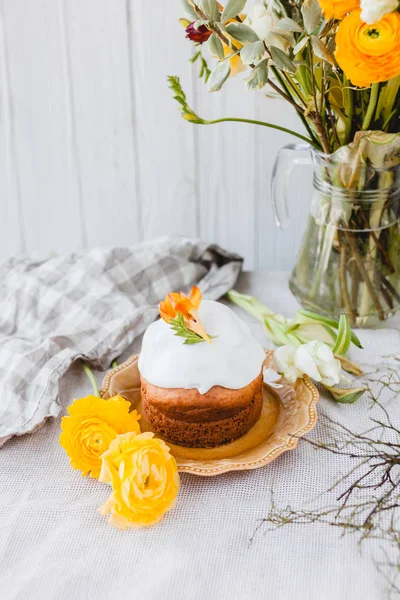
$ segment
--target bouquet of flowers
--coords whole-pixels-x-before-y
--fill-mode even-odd
[[[246,8],[246,0],[228,0],[223,8],[216,0],[182,0],[187,18],[180,20],[186,29],[186,36],[196,47],[191,62],[200,64],[200,77],[204,79],[210,92],[219,91],[231,76],[244,71],[246,88],[250,91],[265,89],[288,102],[297,113],[304,127],[304,133],[299,133],[273,123],[234,118],[204,119],[189,106],[178,77],[168,78],[175,98],[180,104],[182,115],[189,122],[206,125],[226,121],[240,121],[283,130],[306,142],[311,149],[314,166],[314,194],[308,227],[291,280],[291,288],[305,307],[336,318],[344,309],[353,324],[362,325],[386,318],[400,306],[400,185],[400,5],[398,0],[271,0]],[[204,54],[204,46],[216,64],[210,67]],[[275,203],[280,199],[275,178]]]

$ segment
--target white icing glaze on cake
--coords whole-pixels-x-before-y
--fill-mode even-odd
[[[183,338],[176,336],[170,326],[161,319],[150,325],[144,335],[138,366],[142,376],[151,384],[164,388],[180,388],[189,389],[196,388],[202,395],[214,386],[220,386],[232,389],[244,388],[260,374],[265,355],[263,348],[252,335],[248,326],[228,307],[217,302],[204,300],[200,305],[199,315],[206,332],[210,335],[219,336],[210,343],[204,342],[192,345],[185,345]]]

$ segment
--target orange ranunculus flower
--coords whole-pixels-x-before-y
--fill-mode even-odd
[[[400,13],[396,12],[388,13],[379,21],[371,25],[364,23],[360,17],[360,10],[356,10],[345,18],[340,24],[336,36],[336,60],[350,81],[355,85],[361,87],[366,87],[374,83],[386,81],[400,74]]]
[[[82,475],[89,475],[94,478],[98,478],[101,468],[101,456],[109,447],[111,442],[121,433],[132,432],[131,435],[136,435],[140,433],[138,421],[140,417],[136,410],[129,412],[131,404],[119,395],[107,400],[92,395],[76,400],[68,409],[69,416],[63,416],[61,423],[62,432],[59,439],[60,444],[66,452],[70,459],[71,466],[82,471]]]
[[[323,12],[326,19],[342,19],[345,15],[354,10],[360,8],[360,0],[318,0]]]
[[[155,438],[153,433],[148,432],[137,435],[128,433],[115,438],[102,458],[103,462],[99,480],[112,485],[113,492],[108,500],[100,509],[101,514],[106,515],[111,514],[109,523],[120,529],[148,526],[155,524],[174,506],[180,483],[176,462],[168,447],[162,440]]]
[[[201,323],[198,311],[202,298],[202,294],[200,290],[197,286],[193,286],[191,291],[189,297],[181,291],[180,293],[172,292],[165,297],[164,301],[159,303],[160,316],[165,322],[169,323],[177,317],[178,313],[182,314],[186,326],[192,331],[196,333],[205,340],[210,342],[210,338]]]

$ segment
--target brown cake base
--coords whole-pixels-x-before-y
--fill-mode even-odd
[[[153,430],[172,443],[184,446],[202,448],[210,448],[228,443],[244,435],[256,422],[260,417],[263,400],[262,389],[262,374],[247,386],[238,390],[232,390],[216,386],[203,395],[194,389],[167,389],[154,386],[142,378],[141,394],[143,406],[146,416]]]

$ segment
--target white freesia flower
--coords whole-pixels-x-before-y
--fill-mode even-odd
[[[251,7],[245,20],[244,23],[252,28],[256,33],[261,40],[265,40],[273,29],[275,24],[275,20],[270,10],[266,8],[262,5],[256,5]]]
[[[314,340],[297,348],[290,346],[282,346],[275,351],[274,357],[276,366],[279,373],[282,374],[287,381],[293,382],[304,374],[316,381],[326,385],[331,386],[339,383],[340,379],[341,363],[335,358],[331,349],[325,343]]]
[[[360,5],[362,10],[361,14],[361,18],[365,23],[372,24],[377,22],[381,20],[385,14],[389,13],[397,9],[399,5],[399,0],[361,0]]]
[[[289,382],[295,382],[300,376],[302,378],[303,372],[298,369],[295,364],[295,356],[296,348],[292,346],[282,346],[277,348],[274,354],[274,361],[278,372]]]
[[[265,42],[267,46],[273,46],[277,47],[283,51],[286,51],[290,43],[282,37],[278,32],[273,31],[278,21],[276,16],[270,7],[267,8],[263,5],[256,5],[251,7],[244,22],[247,25],[253,29],[260,39]]]
[[[278,389],[283,387],[283,385],[277,382],[281,381],[282,377],[278,372],[271,368],[267,368],[265,367],[263,371],[263,379],[264,383],[270,386],[270,387]]]
[[[312,341],[303,345],[296,349],[294,360],[296,367],[301,371],[316,381],[326,385],[331,386],[339,383],[340,379],[341,364],[339,360],[335,358],[331,348],[324,343],[319,341]]]

